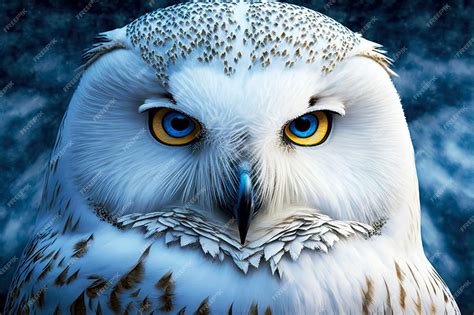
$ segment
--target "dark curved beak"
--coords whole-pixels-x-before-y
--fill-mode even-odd
[[[250,166],[248,162],[242,162],[239,166],[239,186],[237,200],[233,210],[233,215],[237,221],[240,237],[242,246],[245,242],[247,234],[255,209],[253,195],[253,186],[250,174]]]

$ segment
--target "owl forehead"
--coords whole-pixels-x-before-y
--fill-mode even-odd
[[[154,68],[160,81],[166,85],[168,81],[168,71],[169,67],[185,59],[204,64],[218,64],[226,75],[230,76],[239,71],[252,71],[264,69],[276,63],[290,69],[298,64],[315,64],[319,66],[322,73],[330,73],[339,62],[343,61],[360,42],[360,37],[332,19],[312,10],[289,4],[276,2],[239,3],[207,2],[191,2],[160,9],[144,15],[127,26],[126,31],[132,45],[138,48],[143,59]]]

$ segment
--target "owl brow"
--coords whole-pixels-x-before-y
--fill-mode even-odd
[[[153,99],[151,99],[145,100],[143,104],[139,105],[138,110],[141,113],[146,111],[152,108],[161,107],[156,105],[162,103],[163,104],[165,100],[170,103],[174,105],[178,104],[177,103],[172,94],[168,92],[162,92],[154,95],[153,94]]]
[[[315,96],[311,96],[308,103],[308,108],[310,108],[316,104],[318,102],[319,98],[320,97]]]
[[[315,96],[311,96],[308,103],[307,111],[321,110],[325,110],[333,112],[340,115],[340,116],[344,116],[345,114],[344,105],[339,101],[333,102],[335,101],[330,99],[332,98],[325,99],[327,98]],[[316,106],[320,101],[324,101],[324,104],[319,105],[321,106]]]
[[[163,92],[158,95],[163,98],[167,98],[171,103],[176,104],[176,102],[173,96],[170,92]]]

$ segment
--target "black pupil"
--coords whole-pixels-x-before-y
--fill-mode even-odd
[[[176,117],[171,120],[171,125],[174,129],[178,131],[182,131],[189,127],[190,123],[189,119],[185,117]]]
[[[300,118],[294,121],[296,129],[302,132],[306,131],[310,128],[310,124],[311,124],[309,120],[308,119]]]

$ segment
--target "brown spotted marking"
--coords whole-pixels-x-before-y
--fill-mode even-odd
[[[59,194],[61,188],[61,184],[60,186],[59,182],[56,182],[55,190],[54,191],[51,198],[49,205],[49,209],[51,209],[55,206],[58,194]]]
[[[33,267],[28,273],[22,282],[22,285],[30,280],[33,272],[34,271]]]
[[[89,244],[89,242],[93,240],[94,238],[92,233],[87,239],[81,240],[74,245],[74,252],[72,256],[73,257],[80,258],[84,256],[87,252]]]
[[[405,290],[405,289],[401,283],[400,284],[400,305],[402,309],[405,309],[406,305],[405,301],[407,294]]]
[[[405,303],[406,297],[406,292],[402,284],[400,282],[400,302],[399,300],[400,306],[403,308],[401,309],[405,309],[406,305],[406,301]]]
[[[62,272],[57,276],[54,282],[54,283],[56,286],[60,286],[64,285],[66,280],[67,274],[69,270],[70,267],[68,266],[66,266]]]
[[[160,309],[160,311],[164,312],[168,312],[172,310],[173,308],[173,298],[175,289],[175,285],[173,280],[172,279],[172,272],[167,272],[166,274],[162,276],[156,284],[155,287],[163,291],[163,293],[160,297],[161,304]]]
[[[365,290],[363,290],[363,303],[362,308],[363,314],[369,314],[369,306],[372,304],[373,300],[373,293],[374,289],[373,288],[373,284],[372,280],[367,277],[366,278],[366,283],[367,289]]]
[[[43,269],[38,278],[38,280],[43,280],[52,269],[54,262],[54,260],[51,260]]]
[[[402,309],[404,310],[406,306],[406,292],[403,286],[404,276],[402,271],[400,267],[396,261],[395,260],[395,264],[396,274],[399,281],[400,295],[399,299],[399,303]]]
[[[209,315],[210,313],[209,305],[208,302],[208,298],[205,298],[198,307],[194,314],[197,315]]]
[[[258,304],[256,303],[252,303],[250,307],[249,312],[248,314],[251,315],[258,315]]]
[[[62,267],[65,259],[65,257],[61,257],[63,258],[59,261],[58,266],[58,267]]]
[[[447,286],[443,279],[439,276],[438,272],[433,268],[431,268],[430,273],[441,290],[443,294],[443,299],[444,297],[445,304],[447,304],[449,299],[448,297]],[[451,303],[452,305],[452,300]]]
[[[92,312],[93,308],[92,298],[89,298],[88,300],[88,304],[89,310],[91,310]]]
[[[430,293],[430,288],[426,282],[426,280],[427,279],[423,278],[426,289],[427,289],[428,295],[430,299],[430,314],[435,314],[436,312],[436,308],[433,301],[432,296]],[[414,269],[415,267],[417,271],[420,272],[417,266],[415,265],[414,264]],[[436,295],[435,291],[434,294]]]
[[[50,253],[45,256],[43,256],[43,257],[40,261],[40,262],[44,262],[52,256],[53,256],[54,252],[55,251],[51,251]]]
[[[266,306],[268,307],[265,309],[265,311],[264,315],[272,315],[272,311],[270,306]]]
[[[20,290],[18,287],[14,287],[12,291],[11,292],[9,300],[9,305],[11,306],[12,304],[18,297]]]
[[[120,297],[121,293],[127,290],[131,290],[135,288],[137,284],[143,281],[144,271],[144,259],[148,256],[151,246],[147,247],[141,256],[138,261],[130,271],[121,277],[117,284],[113,287],[112,291],[109,297],[109,305],[113,312],[117,314],[121,313],[121,304]]]
[[[58,304],[55,309],[53,315],[61,315],[61,311],[59,305],[60,304]]]
[[[151,307],[151,303],[147,295],[143,300],[140,305],[140,309],[139,310],[143,312],[144,310],[144,312],[148,312],[149,311]]]
[[[71,223],[72,219],[72,214],[70,214],[66,220],[66,221],[63,227],[62,232],[63,236],[65,234]]]
[[[438,284],[435,285],[434,282],[436,283],[435,278],[431,270],[429,272],[430,277],[427,277],[433,291],[434,296],[438,295],[437,294],[437,292],[436,288]]]
[[[101,315],[103,314],[102,311],[101,305],[99,300],[96,310],[96,315]]]
[[[109,305],[112,310],[115,314],[120,314],[121,306],[120,300],[119,298],[119,294],[117,291],[113,290],[109,297]]]
[[[108,283],[105,279],[101,278],[97,279],[95,279],[95,280],[92,284],[87,287],[86,292],[87,296],[90,298],[95,298],[99,296],[99,294],[105,290],[109,284]]]
[[[73,232],[75,232],[77,228],[81,218],[79,217],[72,227],[71,230]]]
[[[303,62],[310,64],[321,62],[321,73],[327,73],[333,70],[335,66],[347,58],[353,50],[361,41],[360,37],[335,21],[319,13],[296,6],[277,2],[266,3],[251,3],[245,15],[245,24],[241,26],[234,11],[237,3],[197,3],[193,2],[161,9],[144,15],[127,25],[126,35],[134,47],[139,48],[142,59],[153,67],[159,80],[166,86],[168,79],[168,68],[183,59],[192,58],[201,63],[218,62],[227,76],[234,74],[237,69],[232,64],[243,63],[243,68],[252,69],[260,64],[262,68],[269,67],[272,60],[286,61],[286,66],[291,68],[296,64]],[[123,47],[123,43],[106,34],[102,36],[103,42],[97,45],[86,54],[87,59],[84,69],[103,53],[114,49]],[[361,55],[370,58],[379,63],[390,73],[388,68],[389,62],[374,46],[359,53]],[[193,18],[199,19],[201,26],[188,25]],[[245,50],[237,50],[239,41],[245,46]],[[221,24],[213,21],[227,21]],[[294,34],[289,36],[286,32]],[[270,33],[270,28],[275,31]],[[322,44],[322,49],[317,47]]]
[[[141,290],[141,288],[140,288],[135,291],[129,294],[129,297],[134,298],[138,297]]]
[[[33,253],[34,251],[37,247],[39,242],[35,239],[28,243],[28,244],[27,250],[26,248],[25,252],[25,257],[30,257]]]
[[[37,298],[36,303],[39,309],[40,309],[44,306],[45,302],[45,295],[46,287],[44,287],[39,290],[39,292],[35,295]]]
[[[387,283],[386,282],[384,278],[384,285],[385,283],[387,297],[386,302],[386,306],[385,310],[388,311],[390,311],[391,314],[393,314],[393,310],[391,304],[390,294]]]
[[[84,292],[82,292],[71,305],[70,307],[70,311],[71,315],[85,315],[86,313],[86,308],[84,300]]]
[[[416,289],[417,299],[418,300],[414,301],[417,314],[422,314],[422,308],[421,297],[419,291],[420,286],[419,285],[418,281],[411,267],[410,268],[410,264],[406,264],[410,272],[412,277],[414,280],[416,284]]]
[[[76,270],[66,281],[66,284],[69,284],[76,280],[78,276],[79,272],[80,269]]]
[[[51,241],[51,246],[57,239],[58,231],[55,231],[51,233],[50,237],[51,238],[49,239],[54,238],[52,242]]]
[[[124,313],[124,315],[129,315],[132,311],[134,306],[134,302],[129,302],[126,307]]]
[[[50,245],[51,244],[46,244],[36,252],[32,257],[32,261],[36,263],[36,262],[42,258],[44,253],[46,250]]]
[[[61,250],[62,249],[58,249],[54,255],[53,259],[56,260],[57,260],[58,256],[59,258],[59,254]]]
[[[26,297],[23,297],[22,302],[17,306],[18,312],[18,314],[29,314],[30,312],[30,304]],[[22,304],[23,306],[20,309],[20,307]]]
[[[418,290],[416,290],[417,298],[416,303],[415,301],[416,313],[420,315],[422,314],[422,307],[420,294]]]
[[[445,291],[443,291],[444,301],[446,303],[448,303],[449,299]]]
[[[396,261],[395,260],[395,264],[396,274],[399,281],[402,282],[404,281],[403,274],[400,267]]]

